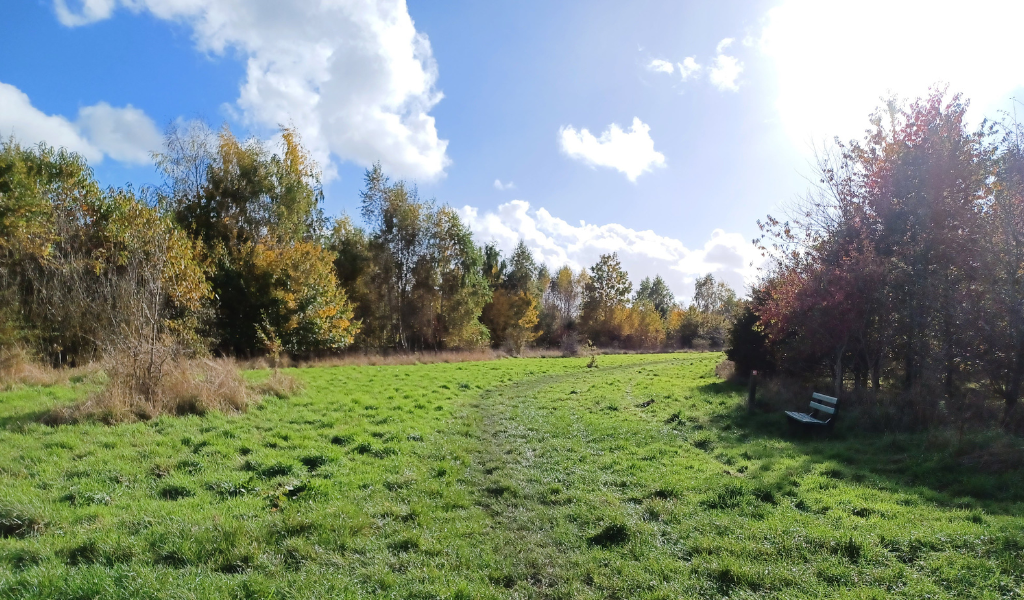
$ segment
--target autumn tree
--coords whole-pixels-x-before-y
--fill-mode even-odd
[[[907,104],[891,101],[871,118],[872,127],[863,142],[837,143],[820,157],[819,183],[788,222],[770,218],[762,225],[773,245],[774,265],[764,284],[765,300],[755,307],[784,369],[808,374],[816,365],[828,364],[837,391],[841,391],[845,365],[851,365],[856,385],[864,385],[869,372],[876,390],[886,365],[898,372],[904,388],[937,387],[952,397],[971,374],[977,327],[971,324],[978,289],[984,286],[985,199],[990,196],[992,151],[987,126],[971,133],[965,123],[967,104],[957,95],[947,99],[943,91],[935,91],[926,98]]]
[[[696,344],[702,344],[713,347],[720,347],[725,344],[727,331],[738,302],[735,291],[724,282],[716,280],[712,274],[708,273],[695,281],[694,295],[686,308],[674,307],[669,312],[666,326],[675,342],[684,347],[690,347]]]
[[[569,345],[574,345],[577,341],[578,320],[580,315],[586,285],[589,278],[585,270],[575,273],[570,266],[563,266],[557,270],[551,279],[544,297],[545,310],[551,315],[549,327],[551,331],[550,342],[562,345],[566,336],[570,334],[574,338],[568,341]]]
[[[549,277],[545,268],[538,266],[529,249],[521,239],[507,261],[493,245],[484,250],[487,255],[484,262],[485,274],[493,285],[491,301],[484,306],[481,318],[490,332],[492,342],[498,346],[507,345],[515,354],[521,354],[524,348],[538,338],[543,331],[539,329],[540,319],[540,301]]]
[[[980,342],[976,347],[978,358],[994,391],[1004,400],[1007,414],[1018,404],[1024,379],[1024,125],[1009,119],[1000,125],[1002,133],[994,166],[992,193],[984,218],[984,254],[983,271],[987,276],[980,302],[970,304],[976,309],[973,322],[977,323]]]
[[[11,141],[0,146],[0,274],[0,292],[5,298],[4,320],[15,322],[3,328],[18,335],[0,343],[25,343],[57,364],[77,363],[116,353],[121,363],[144,364],[151,372],[171,352],[201,349],[203,342],[197,330],[210,296],[194,243],[155,207],[131,189],[100,190],[83,158],[75,154],[42,146],[26,149]]]
[[[215,313],[210,333],[220,351],[243,355],[284,349],[298,354],[347,347],[359,327],[352,319],[352,308],[334,273],[334,256],[324,251],[321,240],[326,236],[327,222],[320,207],[323,197],[318,166],[303,147],[295,129],[282,129],[280,152],[272,152],[258,139],[241,142],[225,127],[215,135],[202,125],[190,125],[185,129],[171,128],[166,136],[164,152],[155,156],[167,182],[160,202],[178,223],[201,247],[209,267],[209,282],[216,296]]]
[[[597,344],[608,344],[622,341],[622,319],[624,311],[628,306],[632,289],[632,285],[627,272],[623,269],[616,253],[601,255],[597,263],[590,268],[589,280],[585,289],[581,321],[583,331]]]

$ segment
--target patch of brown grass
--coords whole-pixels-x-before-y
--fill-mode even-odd
[[[234,362],[226,360],[176,360],[165,365],[159,381],[150,382],[153,392],[148,399],[139,392],[139,385],[114,365],[108,364],[106,370],[110,379],[105,388],[79,403],[55,409],[44,418],[44,422],[54,425],[87,421],[97,421],[109,424],[151,419],[160,415],[202,415],[212,411],[228,413],[244,412],[254,397]]]
[[[22,349],[16,348],[0,348],[0,390],[8,390],[20,385],[45,387],[62,384],[66,384],[73,378],[81,377],[93,374],[99,370],[94,366],[71,368],[54,368],[41,364]]]
[[[255,391],[259,394],[265,396],[273,396],[283,400],[291,397],[300,392],[303,388],[302,383],[293,377],[282,373],[276,368],[271,375],[264,381],[254,386]]]

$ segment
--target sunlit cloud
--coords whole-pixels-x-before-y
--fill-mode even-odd
[[[647,276],[662,275],[679,299],[690,299],[695,278],[710,272],[742,294],[757,276],[757,269],[763,259],[750,240],[738,233],[729,233],[717,228],[701,244],[691,249],[680,240],[658,234],[650,230],[639,231],[614,223],[602,225],[589,224],[583,221],[577,226],[553,215],[544,208],[533,209],[528,202],[520,199],[499,205],[496,210],[483,212],[473,206],[465,206],[459,210],[460,215],[473,232],[478,243],[493,243],[506,253],[511,252],[520,240],[524,241],[536,258],[553,270],[565,264],[576,270],[592,266],[602,254],[616,252],[635,284]]]
[[[647,68],[652,71],[670,74],[674,73],[674,67],[672,63],[668,61],[659,59],[654,59],[649,63]]]
[[[92,163],[100,163],[107,157],[129,164],[151,164],[150,152],[160,150],[162,138],[153,121],[143,111],[132,106],[114,107],[105,102],[80,108],[77,119],[73,121],[61,115],[48,115],[34,106],[28,96],[15,86],[0,82],[0,138],[13,137],[24,146],[42,143],[55,147],[62,147],[80,154]]]
[[[716,56],[709,70],[709,81],[721,91],[737,91],[739,88],[737,81],[743,70],[743,64],[735,57],[723,53],[735,41],[731,38],[725,38],[719,42],[716,48]]]
[[[684,81],[696,76],[700,73],[703,67],[696,61],[696,57],[693,56],[684,58],[682,62],[677,64],[681,79]]]
[[[501,182],[500,179],[495,179],[494,184],[494,188],[500,191],[504,191],[516,189],[515,183],[510,181],[506,183]]]
[[[401,177],[433,179],[443,176],[448,165],[447,140],[440,139],[431,110],[444,96],[436,87],[438,71],[428,36],[417,30],[404,1],[380,0],[343,0],[328,2],[239,2],[233,0],[53,0],[57,19],[70,28],[111,18],[118,8],[189,26],[197,51],[219,55],[237,53],[246,65],[236,102],[229,106],[245,124],[257,128],[259,136],[274,131],[282,124],[295,126],[302,134],[304,143],[323,166],[328,179],[334,174],[333,157],[367,166],[379,160],[388,172]]]
[[[650,127],[635,117],[630,129],[625,131],[614,123],[597,138],[585,128],[578,131],[571,125],[562,127],[559,133],[561,150],[568,156],[581,161],[593,167],[607,167],[615,169],[625,174],[628,179],[633,182],[642,174],[665,165],[665,156],[654,149],[654,142],[650,135]]]

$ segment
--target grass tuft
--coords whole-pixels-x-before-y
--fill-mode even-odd
[[[46,523],[37,510],[25,506],[0,504],[0,538],[22,538],[32,535],[38,535],[45,531]]]
[[[299,380],[292,376],[283,373],[275,369],[269,377],[254,387],[258,394],[265,396],[271,396],[280,399],[287,399],[292,397],[302,391],[303,386]]]
[[[158,496],[165,500],[175,501],[192,497],[194,494],[191,489],[186,486],[179,484],[169,484],[161,486],[158,490]]]
[[[597,532],[588,537],[587,540],[590,544],[606,548],[625,544],[631,539],[631,532],[627,525],[620,523],[611,523],[606,525]]]

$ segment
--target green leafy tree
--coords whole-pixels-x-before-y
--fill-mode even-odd
[[[482,270],[485,278],[492,290],[497,288],[504,279],[507,267],[506,263],[499,248],[491,242],[484,246],[483,255],[484,257]]]
[[[521,240],[507,261],[503,259],[497,248],[490,246],[485,249],[484,274],[492,277],[501,276],[494,289],[489,303],[484,306],[481,321],[487,326],[493,343],[497,346],[507,345],[512,352],[520,354],[526,346],[538,339],[543,332],[541,328],[541,301],[543,290],[550,278],[545,268],[539,267],[525,243]]]
[[[503,282],[503,287],[511,292],[526,293],[536,296],[538,295],[537,284],[538,265],[534,259],[532,253],[526,245],[524,241],[520,240],[509,259]]]
[[[675,298],[671,291],[662,277],[658,274],[653,280],[649,277],[645,277],[641,282],[634,297],[634,302],[640,302],[645,301],[650,302],[659,313],[663,319],[667,318],[669,313],[675,305]]]
[[[361,193],[363,218],[370,228],[369,248],[371,257],[370,277],[372,314],[368,316],[366,338],[369,345],[381,348],[411,349],[415,346],[414,330],[417,308],[412,298],[417,264],[426,259],[431,236],[433,208],[419,199],[417,189],[408,187],[403,181],[391,183],[378,162],[365,173],[365,188]]]
[[[416,302],[419,318],[419,336],[424,345],[440,348],[461,348],[476,347],[487,343],[490,334],[479,319],[482,308],[490,298],[491,292],[482,272],[483,256],[479,248],[474,244],[471,233],[452,208],[445,206],[433,213],[430,248],[417,269]]]
[[[609,344],[621,341],[621,331],[617,324],[621,321],[619,312],[628,305],[633,287],[627,272],[623,270],[616,253],[601,255],[597,263],[591,267],[589,279],[586,285],[582,313],[582,328],[597,344]]]

